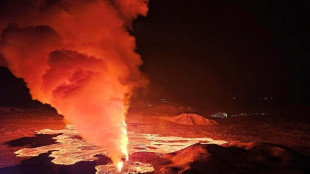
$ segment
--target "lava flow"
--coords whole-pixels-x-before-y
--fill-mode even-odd
[[[132,160],[128,161],[120,161],[115,168],[111,163],[107,162],[96,166],[96,174],[113,173],[121,172],[124,173],[147,173],[152,172],[156,169],[151,164],[146,161],[140,162],[135,159],[139,154],[148,153],[153,153],[158,155],[175,152],[197,143],[214,144],[218,144],[220,145],[228,142],[221,140],[215,140],[211,138],[204,137],[196,138],[188,138],[172,136],[165,136],[157,134],[146,134],[128,131],[128,136],[131,140],[128,146],[128,152],[131,156]],[[54,138],[57,143],[33,148],[29,147],[20,149],[14,153],[19,157],[35,157],[50,151],[51,153],[49,157],[53,158],[52,163],[60,165],[73,165],[83,161],[97,161],[100,155],[107,155],[108,151],[88,143],[79,137],[75,126],[68,125],[63,130],[56,130],[46,129],[37,131],[38,134],[49,135],[58,135]]]
[[[7,16],[13,17],[1,20],[0,25],[1,36],[0,43],[0,53],[5,59],[11,72],[17,77],[21,78],[25,81],[33,99],[53,106],[59,114],[63,115],[68,123],[75,125],[81,137],[90,143],[103,148],[107,150],[107,154],[112,160],[115,166],[121,169],[122,162],[120,157],[124,156],[128,159],[127,145],[128,141],[126,130],[125,118],[131,94],[134,89],[146,85],[146,80],[138,68],[142,63],[140,57],[135,51],[135,39],[127,30],[131,25],[132,20],[139,15],[147,15],[147,0],[92,0],[88,1],[80,0],[73,1],[69,0],[51,1],[46,0],[38,1],[24,1],[20,2],[8,0],[4,0],[2,4],[6,4],[4,9]],[[20,12],[21,16],[16,14],[16,9]]]

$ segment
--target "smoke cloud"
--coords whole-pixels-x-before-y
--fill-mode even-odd
[[[30,90],[32,98],[55,107],[58,113],[63,115],[68,122],[75,125],[80,135],[87,141],[107,150],[109,155],[115,164],[119,163],[122,156],[126,155],[127,141],[125,118],[128,107],[129,100],[133,90],[138,87],[144,86],[147,82],[139,70],[139,67],[142,63],[140,56],[135,52],[135,38],[129,34],[126,28],[130,28],[131,22],[139,15],[146,15],[148,1],[142,0],[31,0],[2,0],[0,4],[0,31],[2,31],[0,41],[0,54],[4,58],[9,69],[16,77],[23,78]]]

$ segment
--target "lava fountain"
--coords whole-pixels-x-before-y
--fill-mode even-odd
[[[0,41],[0,52],[8,63],[8,67],[15,76],[24,79],[33,99],[51,105],[71,124],[75,125],[81,137],[88,142],[98,146],[104,148],[116,167],[121,170],[123,164],[122,157],[128,158],[127,146],[128,140],[125,119],[130,98],[134,89],[145,85],[147,81],[138,69],[142,62],[140,57],[135,51],[135,39],[127,30],[131,25],[132,20],[139,15],[147,15],[147,0],[64,0],[55,1],[45,0],[15,1],[2,0],[0,8],[0,31],[2,31]]]

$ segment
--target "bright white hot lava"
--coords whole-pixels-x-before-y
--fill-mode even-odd
[[[128,132],[128,136],[130,140],[128,147],[128,155],[126,161],[119,163],[116,169],[111,163],[104,165],[96,165],[96,174],[117,173],[121,172],[124,173],[145,173],[154,171],[153,165],[149,164],[128,160],[130,155],[136,152],[155,152],[159,157],[163,153],[169,153],[177,151],[196,143],[209,144],[216,144],[220,145],[228,142],[221,140],[215,140],[211,138],[201,137],[203,138],[187,138],[172,136],[164,136],[157,134],[141,134],[133,132]],[[98,159],[98,155],[106,155],[107,151],[106,150],[90,144],[81,139],[78,135],[78,133],[73,126],[67,125],[66,129],[58,130],[54,130],[46,129],[37,131],[37,134],[61,134],[53,138],[58,143],[34,148],[24,148],[17,151],[14,153],[19,157],[34,157],[44,153],[51,152],[50,157],[53,157],[52,163],[64,165],[72,165],[78,162],[85,161],[94,161]]]

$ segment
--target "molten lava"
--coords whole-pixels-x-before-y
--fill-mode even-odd
[[[225,144],[228,142],[221,140],[215,140],[207,137],[195,138],[187,138],[172,136],[165,136],[157,134],[145,134],[137,132],[128,131],[128,136],[130,140],[128,147],[128,153],[132,155],[132,160],[126,162],[121,160],[114,166],[110,163],[95,166],[98,174],[107,173],[117,173],[119,170],[123,173],[147,173],[155,171],[153,167],[150,163],[142,163],[136,161],[137,154],[146,152],[151,153],[162,154],[175,152],[197,143],[214,144]],[[38,147],[30,147],[22,148],[14,153],[19,157],[34,157],[51,151],[49,157],[52,158],[52,163],[60,165],[72,165],[84,161],[94,161],[98,160],[100,155],[107,155],[108,151],[86,142],[78,136],[78,132],[76,131],[75,126],[67,125],[66,129],[58,130],[45,129],[36,132],[39,134],[51,135],[60,134],[54,137],[57,143]],[[143,124],[143,129],[145,128]]]
[[[118,171],[121,172],[123,166],[123,162],[122,161],[118,163],[117,168],[118,166]]]
[[[142,62],[139,55],[135,51],[135,38],[125,29],[130,28],[131,21],[139,15],[147,15],[147,0],[77,0],[73,1],[69,0],[53,1],[44,0],[40,1],[18,1],[4,0],[0,8],[1,14],[4,10],[6,14],[0,22],[1,39],[0,44],[0,53],[7,60],[10,71],[16,76],[24,79],[31,94],[32,98],[51,105],[56,109],[58,113],[63,115],[70,124],[74,124],[81,137],[90,143],[94,144],[107,150],[107,154],[112,160],[115,166],[120,165],[122,156],[128,157],[127,147],[128,141],[125,119],[131,94],[134,89],[146,85],[146,80],[138,69]],[[16,9],[20,10],[22,15],[16,15]]]
[[[125,157],[126,161],[128,161],[129,160],[128,149],[127,150],[128,146],[128,142],[127,129],[126,130],[127,126],[125,122],[126,121],[123,121],[123,124],[124,128],[122,128],[123,133],[122,131],[121,146],[121,148],[122,152]],[[117,166],[119,171],[120,172],[123,166],[123,161],[119,161],[121,162],[118,162]]]

